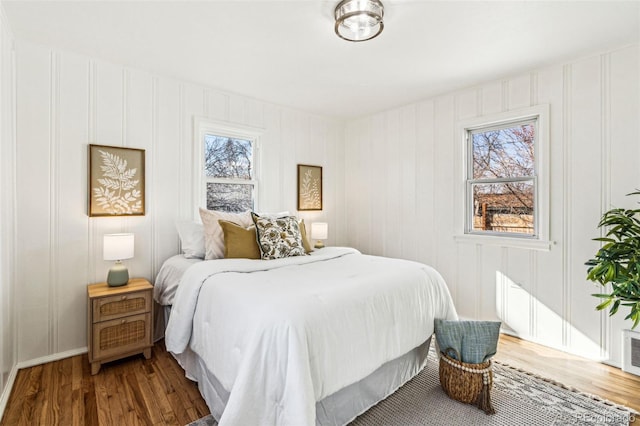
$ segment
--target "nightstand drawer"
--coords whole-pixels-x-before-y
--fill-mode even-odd
[[[125,294],[93,299],[93,322],[95,323],[125,316],[139,314],[151,311],[151,293],[148,291],[141,291],[139,292],[133,292]]]
[[[93,324],[93,358],[97,360],[110,357],[116,354],[123,353],[150,346],[151,336],[150,321],[151,317],[150,313],[146,313]]]

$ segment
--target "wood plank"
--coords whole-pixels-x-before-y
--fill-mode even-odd
[[[98,424],[103,425],[109,425],[113,424],[109,407],[109,398],[106,386],[106,377],[103,370],[102,374],[96,374],[93,381],[94,385],[94,393],[97,410]]]
[[[176,418],[180,424],[187,424],[192,417],[198,414],[190,394],[195,388],[195,392],[199,397],[199,393],[194,382],[184,380],[184,372],[170,357],[160,356],[154,364],[155,371],[164,387],[167,397],[174,408]],[[209,409],[205,407],[205,412]]]
[[[55,407],[59,417],[59,424],[64,425],[71,425],[73,422],[73,411],[66,408],[71,406],[72,396],[72,390],[73,358],[67,358],[56,362],[58,368],[57,371],[60,376],[59,392]]]
[[[154,400],[158,406],[161,415],[165,424],[177,424],[176,416],[172,408],[164,388],[161,383],[150,360],[146,360],[142,363],[148,367],[146,374],[150,387],[155,397]]]
[[[64,360],[33,367],[19,371],[2,420],[1,425],[71,424],[76,425],[115,425],[185,425],[206,415],[209,411],[195,383],[185,378],[184,372],[175,360],[165,349],[163,341],[155,344],[152,359],[146,360],[140,355],[106,364],[98,375],[91,376],[87,355],[80,355]],[[501,335],[497,360],[619,404],[625,405],[640,412],[640,377],[629,374],[610,366],[585,359],[506,335]]]
[[[142,423],[147,425],[152,424],[151,420],[142,396],[135,372],[129,371],[123,376],[124,382],[127,388],[127,393],[130,397],[129,403],[132,404],[136,414],[142,421]]]
[[[81,418],[85,421],[78,424],[95,425],[99,424],[97,401],[95,394],[95,387],[93,378],[87,355],[73,357],[75,358],[80,358],[82,365],[82,398],[84,402],[84,413],[80,414],[74,414],[74,418],[81,419]]]
[[[70,358],[72,367],[71,380],[71,399],[70,404],[72,416],[71,425],[76,426],[85,425],[85,410],[83,386],[83,372],[82,357],[78,356]]]
[[[126,376],[121,371],[116,374],[117,382],[117,386],[119,387],[123,400],[123,408],[125,419],[125,424],[130,425],[145,425],[144,421],[133,403],[136,397],[132,394],[131,389],[127,384]]]
[[[111,419],[114,424],[126,424],[123,409],[123,405],[128,405],[124,399],[117,381],[114,368],[105,368],[104,374],[105,380],[105,386],[108,396],[109,410],[111,415]]]
[[[131,383],[135,377],[135,379],[138,386],[138,395],[136,395],[136,399],[141,403],[141,406],[145,407],[151,422],[147,424],[162,424],[162,416],[161,416],[157,401],[157,397],[151,388],[148,375],[146,369],[143,369],[139,367],[134,370],[134,375],[130,375]]]
[[[34,413],[36,416],[34,424],[39,424],[43,426],[47,425],[58,424],[57,421],[56,414],[53,408],[55,399],[58,391],[58,375],[54,373],[54,363],[48,363],[43,365],[43,371],[42,376],[44,380],[40,387],[36,400],[36,406],[41,408]],[[44,383],[48,383],[45,387]]]

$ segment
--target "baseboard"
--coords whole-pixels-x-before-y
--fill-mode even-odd
[[[557,345],[551,344],[549,342],[538,339],[531,338],[530,336],[523,337],[512,331],[502,328],[500,333],[515,337],[553,349],[590,360],[595,361],[614,367],[621,369],[622,366],[621,363],[595,356],[588,356],[584,354],[561,345]]]
[[[17,368],[20,369],[27,368],[59,360],[86,353],[88,351],[87,347],[83,347],[70,350],[53,354],[38,358],[17,363]]]
[[[621,362],[615,362],[609,359],[604,359],[600,357],[590,357],[564,346],[551,344],[549,342],[543,341],[540,339],[531,338],[530,336],[519,336],[516,332],[509,330],[504,327],[501,327],[500,333],[515,337],[534,343],[554,349],[560,351],[595,361],[600,362],[607,365],[618,368],[622,368]],[[460,320],[473,320],[472,318],[460,317]]]
[[[8,402],[14,383],[16,378],[18,369],[17,365],[14,365],[9,374],[8,379],[1,396],[0,397],[0,421],[2,420],[6,406]]]

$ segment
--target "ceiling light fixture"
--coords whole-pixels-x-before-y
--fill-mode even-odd
[[[369,40],[379,35],[382,31],[384,27],[383,21],[384,7],[380,0],[343,0],[335,7],[335,31],[338,36],[343,39],[349,41],[357,42]]]

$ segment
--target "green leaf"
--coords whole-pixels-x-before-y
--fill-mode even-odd
[[[592,239],[601,243],[601,247],[592,259],[587,260],[587,280],[601,284],[610,293],[600,293],[591,295],[601,300],[595,309],[599,310],[609,308],[609,316],[617,313],[620,306],[629,307],[630,311],[626,318],[632,320],[634,329],[640,322],[640,209],[633,209],[613,208],[603,214],[598,224],[605,236]],[[627,195],[634,196],[640,195],[640,188]]]
[[[613,238],[600,237],[598,238],[594,238],[591,240],[595,241],[608,242],[615,243],[616,240],[612,239]]]
[[[606,308],[612,303],[612,299],[609,299],[596,306],[596,310],[602,310]]]
[[[615,304],[611,307],[609,315],[611,316],[615,314],[618,310],[620,305],[620,300],[617,300],[613,303]]]

